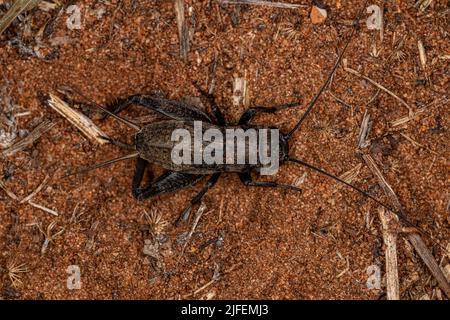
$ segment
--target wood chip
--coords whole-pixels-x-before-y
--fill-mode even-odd
[[[38,6],[40,10],[45,11],[47,12],[57,8],[58,6],[58,4],[56,3],[45,1],[41,1]]]
[[[61,115],[67,119],[70,123],[76,127],[87,137],[93,141],[99,144],[104,144],[109,142],[101,137],[108,138],[106,134],[92,122],[93,121],[81,113],[69,107],[67,103],[62,100],[58,97],[50,93],[50,99],[48,100],[49,106]]]
[[[353,168],[339,176],[340,179],[343,180],[348,183],[352,183],[358,176],[362,167],[362,164],[360,163]],[[339,183],[336,183],[336,191],[344,187],[343,186],[343,185]]]
[[[247,106],[248,104],[247,82],[245,78],[243,78],[235,77],[233,83],[233,94],[232,98],[233,104],[234,107],[238,107],[242,104],[243,106]]]
[[[427,59],[425,49],[422,41],[420,40],[418,40],[418,44],[417,42],[419,53],[420,61],[423,69],[427,68],[426,67]]]

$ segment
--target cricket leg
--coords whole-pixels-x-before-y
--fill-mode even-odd
[[[159,97],[149,95],[137,94],[121,99],[119,99],[113,103],[108,105],[106,108],[114,113],[118,113],[123,110],[132,105],[138,105],[159,113],[173,119],[183,121],[196,121],[194,120],[211,122],[210,117],[203,111],[193,106],[181,101],[170,100]]]
[[[274,113],[281,110],[288,108],[296,107],[300,106],[300,103],[290,103],[288,104],[284,104],[272,107],[261,107],[259,106],[250,108],[243,113],[238,123],[240,125],[248,125],[249,123],[256,114],[261,113]]]
[[[146,160],[139,158],[136,165],[136,169],[132,184],[132,191],[135,198],[139,200],[143,200],[152,197],[158,196],[163,194],[170,193],[192,186],[205,176],[203,175],[188,174],[184,173],[170,171],[160,176],[154,181],[150,183],[146,187],[142,188],[140,186],[144,175],[145,169],[148,163]]]
[[[193,206],[200,203],[204,195],[215,185],[219,178],[221,174],[222,173],[214,173],[209,179],[205,185],[193,199],[191,199],[189,203],[180,215],[175,222],[175,224],[178,224],[181,220],[186,221],[188,218],[191,210]]]
[[[275,182],[262,182],[254,181],[251,176],[251,172],[244,172],[238,174],[241,181],[245,186],[257,187],[276,188],[288,190],[292,190],[301,192],[303,191],[299,188],[294,186],[284,184],[280,184]]]

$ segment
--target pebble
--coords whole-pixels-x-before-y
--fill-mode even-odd
[[[317,6],[313,5],[311,11],[310,17],[313,24],[320,24],[324,23],[327,17],[327,13],[326,9],[323,9]]]

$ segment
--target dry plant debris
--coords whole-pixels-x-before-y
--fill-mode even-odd
[[[9,261],[8,262],[6,267],[8,275],[9,278],[13,287],[17,288],[21,286],[23,284],[22,279],[22,274],[25,273],[29,272],[29,269],[26,263],[18,263],[16,259],[14,258]]]
[[[35,7],[41,0],[16,0],[9,10],[8,11],[0,20],[0,35],[6,30],[13,21],[15,19],[22,13]]]
[[[80,130],[86,137],[95,142],[99,144],[103,144],[107,143],[108,136],[99,128],[87,117],[81,113],[73,109],[65,102],[56,95],[50,94],[50,97],[48,101],[49,106],[61,115],[66,118],[69,122]]]

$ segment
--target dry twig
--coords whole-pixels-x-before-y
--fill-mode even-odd
[[[398,271],[397,262],[397,241],[398,219],[395,215],[390,212],[386,212],[384,208],[380,207],[378,211],[380,219],[382,224],[383,230],[383,235],[384,243],[386,247],[385,252],[386,262],[386,277],[387,299],[390,300],[400,300],[399,287]]]
[[[185,15],[184,0],[174,0],[177,24],[178,28],[178,32],[180,51],[180,55],[184,61],[188,61],[188,54],[190,45],[189,42],[189,30],[186,23],[185,19]]]

